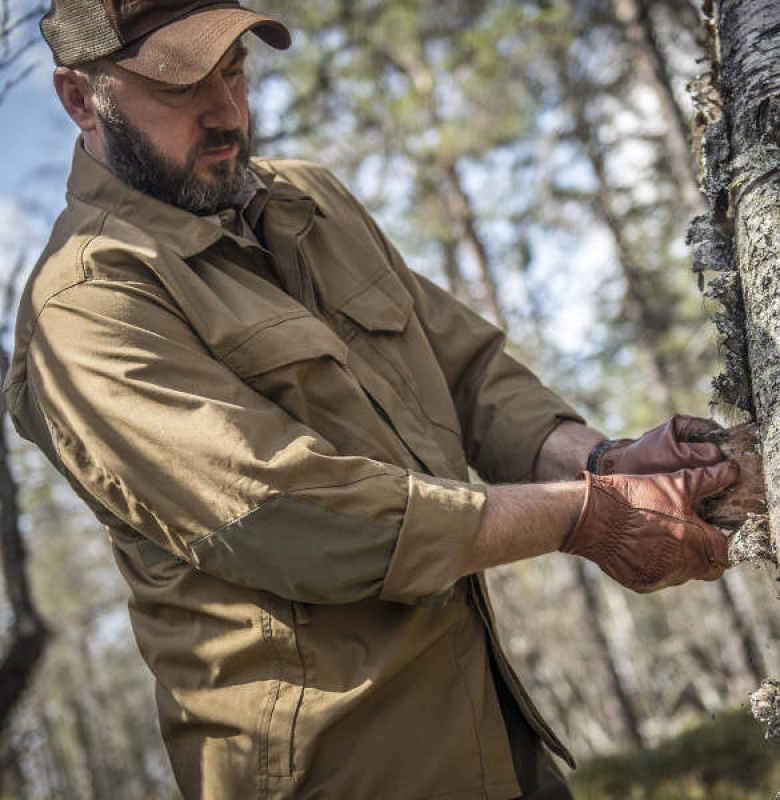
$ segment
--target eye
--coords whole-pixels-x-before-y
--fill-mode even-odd
[[[176,86],[172,85],[159,89],[158,95],[162,104],[173,106],[181,106],[190,102],[195,95],[198,84],[191,85]]]
[[[173,97],[181,97],[190,94],[194,91],[195,85],[187,85],[183,86],[178,86],[167,88],[161,90],[162,94]]]
[[[244,77],[245,73],[243,62],[241,64],[231,67],[227,71],[223,73],[224,77],[229,80],[236,80]]]

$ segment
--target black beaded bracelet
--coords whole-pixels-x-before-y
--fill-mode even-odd
[[[598,460],[607,448],[618,441],[616,440],[604,440],[593,448],[588,457],[586,467],[587,471],[594,474],[598,474],[597,470]]]

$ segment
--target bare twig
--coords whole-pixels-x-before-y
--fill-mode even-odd
[[[37,33],[30,33],[28,29],[46,10],[45,4],[37,4],[29,11],[12,16],[9,0],[2,0],[0,7],[0,73],[13,73],[0,84],[0,105],[4,102],[10,91],[28,77],[36,67],[36,63],[22,64],[23,56],[35,45],[38,39]]]
[[[21,58],[22,55],[35,44],[36,39],[31,37],[26,40],[14,50],[7,55],[0,59],[0,71],[1,71],[10,67]]]
[[[8,9],[7,2],[4,2],[0,19],[0,40],[8,41],[12,33],[28,23],[38,19],[46,10],[46,6],[41,5],[13,20],[10,20],[10,13]]]
[[[0,86],[0,104],[3,103],[10,90],[23,81],[35,68],[36,64],[30,64],[22,72],[10,79],[9,79]]]
[[[7,31],[9,26],[10,13],[9,4],[9,0],[2,0],[2,4],[0,6],[0,45],[5,53],[8,48],[8,34],[4,32]]]

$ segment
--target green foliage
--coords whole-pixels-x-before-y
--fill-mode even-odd
[[[700,800],[769,800],[780,787],[780,743],[765,740],[760,727],[745,709],[720,713],[705,724],[666,741],[655,748],[643,752],[593,759],[574,773],[572,783],[577,800]]]

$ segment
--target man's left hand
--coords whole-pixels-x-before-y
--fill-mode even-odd
[[[739,469],[734,463],[722,463],[700,469],[685,469],[669,474],[596,476],[586,471],[587,491],[578,522],[560,546],[561,551],[588,558],[619,583],[637,592],[649,592],[681,584],[691,579],[716,580],[729,565],[727,536],[700,518],[694,510],[695,504],[721,493],[737,480]]]
[[[713,421],[687,415],[673,415],[668,422],[647,432],[637,439],[622,439],[609,443],[598,453],[594,464],[589,464],[589,469],[599,475],[627,474],[631,475],[665,473],[714,465],[726,459],[715,443],[691,443],[690,440],[719,429],[719,425]]]

